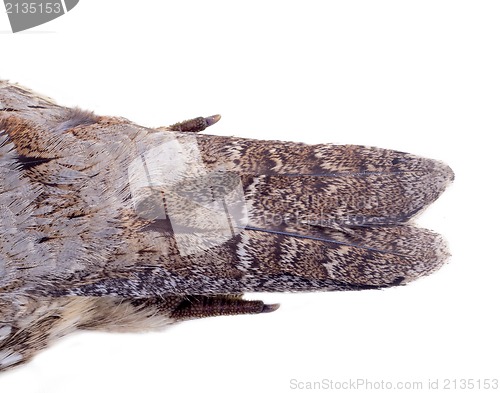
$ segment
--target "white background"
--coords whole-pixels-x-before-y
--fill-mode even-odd
[[[183,323],[159,333],[129,334],[81,333],[70,336],[37,356],[30,364],[0,376],[0,392],[258,392],[292,392],[291,378],[300,381],[366,379],[373,381],[424,381],[451,378],[500,378],[498,303],[498,150],[493,137],[500,129],[500,4],[496,1],[176,1],[83,0],[67,15],[23,33],[11,34],[6,14],[0,13],[0,77],[21,83],[64,104],[95,110],[99,114],[120,115],[146,126],[164,125],[199,115],[223,114],[222,121],[209,132],[223,135],[300,141],[363,144],[407,151],[447,162],[456,171],[456,183],[417,221],[446,235],[454,257],[436,274],[404,287],[366,292],[312,294],[255,294],[250,297],[283,304],[276,313],[257,316],[225,317]]]

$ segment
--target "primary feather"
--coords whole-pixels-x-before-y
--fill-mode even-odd
[[[315,145],[203,135],[195,133],[218,120],[217,116],[158,129],[144,128],[122,118],[103,117],[78,109],[65,108],[20,86],[0,81],[0,303],[0,370],[24,362],[51,340],[78,328],[120,329],[133,330],[159,326],[183,319],[215,315],[269,312],[277,307],[257,301],[245,301],[240,297],[243,292],[280,291],[353,290],[400,285],[437,270],[449,257],[444,240],[434,232],[414,226],[408,221],[437,198],[453,179],[453,172],[446,164],[405,153],[364,146]]]

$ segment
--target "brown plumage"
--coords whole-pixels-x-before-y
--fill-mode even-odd
[[[219,120],[219,116],[199,118],[156,129],[143,128],[125,119],[94,115],[90,112],[57,106],[53,101],[14,84],[0,82],[0,371],[24,362],[55,339],[76,329],[137,330],[154,328],[185,319],[219,315],[271,312],[278,306],[241,299],[244,292],[360,290],[401,285],[437,270],[449,256],[444,240],[434,232],[411,225],[409,220],[440,196],[455,175],[444,163],[400,152],[364,146],[313,145],[204,135],[197,133]]]

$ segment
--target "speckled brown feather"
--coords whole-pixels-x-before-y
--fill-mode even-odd
[[[87,111],[60,107],[51,100],[18,86],[0,80],[0,371],[24,362],[55,339],[76,329],[137,330],[156,328],[180,320],[207,316],[270,312],[278,306],[242,299],[243,292],[353,290],[379,288],[403,284],[436,271],[449,257],[445,241],[433,232],[413,225],[408,221],[438,197],[453,179],[453,171],[443,163],[400,152],[364,146],[313,145],[204,135],[197,133],[219,120],[219,116],[195,119],[156,129],[141,127],[125,119],[99,116]]]

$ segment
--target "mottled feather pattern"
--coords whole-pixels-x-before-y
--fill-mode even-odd
[[[434,201],[454,179],[453,171],[444,163],[401,152],[365,146],[323,144],[319,145],[215,136],[198,133],[219,120],[220,116],[202,117],[155,129],[138,126],[124,118],[100,116],[82,109],[60,107],[52,100],[17,85],[0,80],[0,371],[23,363],[55,339],[78,329],[133,331],[158,328],[180,320],[221,315],[273,312],[278,306],[243,299],[242,293],[376,289],[405,284],[439,269],[450,255],[442,236],[414,225],[410,220]]]

